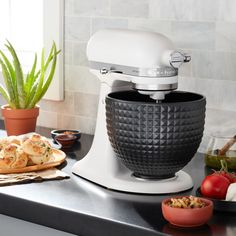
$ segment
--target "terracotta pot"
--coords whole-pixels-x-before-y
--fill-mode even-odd
[[[35,132],[37,118],[39,114],[39,106],[34,107],[36,108],[28,109],[12,109],[7,105],[3,105],[2,107],[1,105],[2,115],[4,119],[5,127],[8,136],[13,135],[19,135],[31,132]]]

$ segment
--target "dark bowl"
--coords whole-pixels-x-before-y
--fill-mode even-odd
[[[69,148],[73,146],[77,139],[78,138],[74,135],[70,134],[59,134],[55,136],[55,140],[62,145],[62,148]]]
[[[81,137],[81,132],[78,130],[63,129],[61,130],[52,130],[51,133],[51,137],[54,139],[56,135],[63,134],[71,134],[75,136],[76,136],[77,139],[75,140],[79,140]]]
[[[117,156],[123,163],[129,169],[138,177],[160,179],[173,177],[177,171],[181,170],[192,158],[198,149],[203,133],[204,128],[205,108],[206,100],[202,95],[185,92],[174,92],[167,94],[162,103],[158,103],[146,95],[142,95],[135,91],[121,91],[108,94],[106,98],[106,118],[108,135],[112,146]]]

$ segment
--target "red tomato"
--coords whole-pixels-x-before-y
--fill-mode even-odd
[[[229,187],[230,183],[230,181],[225,177],[221,175],[212,174],[214,175],[210,175],[206,176],[202,182],[201,187],[201,192],[204,196],[212,198],[221,199],[225,199],[228,187]]]
[[[228,172],[224,171],[217,171],[211,175],[220,175],[228,179],[231,183],[234,182],[234,177],[235,179],[234,175]]]

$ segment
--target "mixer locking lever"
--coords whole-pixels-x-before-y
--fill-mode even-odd
[[[171,53],[170,58],[170,65],[175,68],[179,68],[182,64],[190,61],[191,60],[191,56],[188,55],[177,51],[175,51]]]

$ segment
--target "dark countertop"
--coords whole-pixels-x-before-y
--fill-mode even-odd
[[[71,173],[71,166],[78,160],[85,156],[89,149],[92,142],[93,136],[83,134],[81,138],[81,143],[76,144],[75,148],[67,152],[67,162],[59,167],[65,172],[69,174],[72,178],[58,181],[47,181],[39,183],[22,184],[18,185],[4,187],[0,187],[0,213],[67,232],[82,236],[104,236],[108,235],[117,236],[141,236],[164,235],[168,234],[177,236],[194,235],[204,236],[205,235],[221,236],[228,235],[236,235],[236,214],[230,213],[215,212],[212,219],[209,224],[199,228],[191,229],[181,229],[171,227],[164,219],[161,212],[161,201],[169,195],[148,195],[130,194],[109,190],[89,182]],[[181,194],[186,195],[195,194],[196,189],[199,185],[206,171],[204,167],[202,154],[196,154],[192,161],[185,167],[185,171],[192,176],[195,183],[194,188]],[[38,128],[38,132],[46,136],[50,136],[50,129]],[[0,131],[0,135],[4,135],[5,131]],[[0,128],[3,128],[1,121]]]

